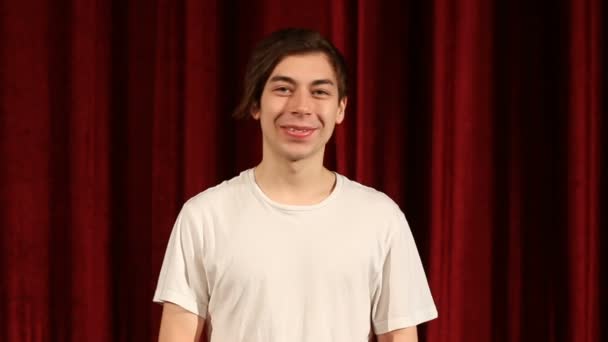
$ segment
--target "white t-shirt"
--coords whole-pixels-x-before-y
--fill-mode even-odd
[[[305,206],[283,205],[272,200],[264,194],[255,181],[253,169],[248,169],[237,176],[197,195],[186,202],[178,216],[169,241],[154,298],[154,302],[172,302],[206,319],[208,334],[205,341],[218,342],[363,342],[375,335],[415,325],[438,317],[411,231],[401,210],[387,195],[337,174],[336,186],[330,195],[319,204]]]

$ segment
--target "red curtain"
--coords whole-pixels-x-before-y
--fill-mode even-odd
[[[422,341],[608,341],[608,331],[599,324],[607,319],[608,271],[606,245],[608,183],[606,101],[601,95],[606,86],[606,21],[600,0],[521,1],[445,0],[398,2],[359,0],[289,2],[272,0],[239,3],[201,0],[61,1],[1,0],[0,5],[0,335],[2,341],[155,341],[162,309],[151,301],[168,236],[179,208],[186,199],[256,163],[260,157],[260,134],[254,122],[236,122],[229,117],[238,99],[246,58],[257,40],[277,28],[292,26],[316,28],[333,40],[346,55],[353,79],[346,121],[337,130],[327,152],[326,165],[358,181],[387,192],[405,211],[419,246],[440,317],[421,328]]]

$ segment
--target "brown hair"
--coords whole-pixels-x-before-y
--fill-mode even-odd
[[[288,28],[274,32],[258,43],[253,52],[247,65],[244,81],[244,90],[240,103],[232,115],[236,118],[241,119],[250,117],[252,111],[256,109],[259,104],[264,86],[277,64],[287,56],[319,52],[324,53],[328,58],[336,74],[339,99],[343,99],[347,93],[347,72],[344,58],[338,49],[318,32],[308,29]]]

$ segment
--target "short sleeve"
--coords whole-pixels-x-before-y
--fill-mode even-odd
[[[375,334],[382,334],[398,329],[415,326],[419,324],[436,318],[438,315],[427,281],[417,248],[408,224],[402,212],[398,209],[391,221],[391,235],[382,271],[375,283],[372,300],[372,320]]]
[[[176,304],[201,317],[206,317],[209,299],[209,294],[206,273],[203,261],[203,231],[202,223],[196,217],[187,202],[180,212],[177,218],[170,236],[161,269],[153,301],[159,303],[170,302]]]

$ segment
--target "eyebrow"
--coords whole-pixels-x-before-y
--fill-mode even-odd
[[[297,83],[293,78],[286,76],[281,75],[277,75],[270,78],[269,82],[284,82],[289,83],[293,85],[296,85]],[[320,80],[315,80],[310,84],[314,86],[321,85],[325,85],[325,84],[334,86],[335,85],[333,81],[329,79],[318,79]]]

